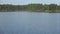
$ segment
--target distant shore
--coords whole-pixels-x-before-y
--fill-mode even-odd
[[[1,5],[0,3],[0,12],[17,12],[15,11],[19,12],[22,11],[26,11],[30,12],[28,11],[33,12],[45,12],[56,13],[60,13],[60,5],[54,4],[48,4],[50,5],[46,4],[45,5],[41,4],[34,4],[22,5],[15,5],[5,4]]]
[[[5,11],[0,11],[1,12],[37,12],[41,13],[39,12],[44,13],[60,13],[60,10],[54,11],[56,12],[48,11],[11,11],[13,10],[9,11],[7,11],[3,10]]]

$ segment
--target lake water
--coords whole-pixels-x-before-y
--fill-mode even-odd
[[[0,12],[0,34],[60,34],[60,13],[45,13],[31,12]]]

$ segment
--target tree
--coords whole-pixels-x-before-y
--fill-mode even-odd
[[[52,12],[56,12],[57,6],[56,4],[50,4],[49,6],[49,10]]]

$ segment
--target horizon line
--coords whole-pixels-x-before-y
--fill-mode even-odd
[[[24,5],[35,4],[40,4],[45,5],[44,3],[34,3],[22,4],[13,4],[5,3],[7,4],[1,3],[0,4],[1,5],[8,5],[6,4],[11,5]],[[53,4],[55,3],[46,3],[46,5],[48,5]],[[56,5],[60,5],[60,4],[56,4]]]

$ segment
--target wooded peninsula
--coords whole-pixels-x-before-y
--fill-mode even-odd
[[[58,12],[59,14],[60,10],[60,5],[54,4],[34,4],[22,5],[18,5],[6,4],[0,4],[0,12],[11,12],[20,11],[24,11],[37,12],[51,12],[55,13],[56,12],[57,13]]]

